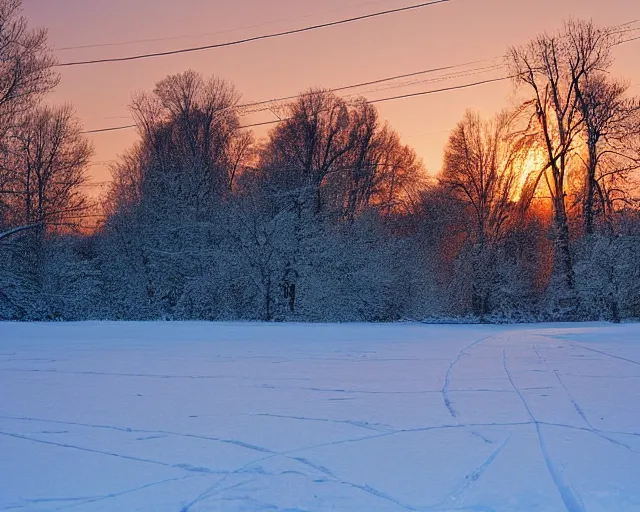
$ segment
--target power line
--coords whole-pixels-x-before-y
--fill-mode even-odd
[[[484,80],[466,84],[437,89],[388,97],[374,100],[367,100],[366,104],[374,104],[422,96],[446,92],[463,89],[474,87],[486,84],[504,81],[514,78],[513,76],[505,76],[497,78]],[[246,125],[241,126],[240,128],[248,128],[267,125],[277,124],[291,120],[293,118],[287,118],[265,122]]]
[[[463,67],[484,62],[490,62],[498,59],[501,57],[492,57],[494,58],[477,60],[455,65],[445,66],[392,76],[370,81],[361,82],[356,84],[352,84],[327,90],[330,92],[338,92],[387,82],[442,71]],[[299,98],[300,94],[297,95],[287,96],[237,105],[235,108],[244,108],[270,104]],[[119,131],[136,128],[136,125],[131,124],[127,125],[83,131],[82,134],[93,134]],[[615,45],[619,45],[639,40],[640,36],[618,41]],[[272,121],[244,127],[259,126],[273,124],[279,121]],[[463,88],[474,86],[474,84],[451,88],[445,88],[442,92],[459,88]],[[618,28],[628,26],[637,22],[636,20],[615,27]],[[474,68],[466,71],[469,73],[477,70],[486,68]],[[415,93],[416,95],[431,94],[431,92],[424,93]],[[483,81],[478,84],[488,83],[492,80],[488,82]],[[401,86],[414,85],[412,84],[405,84]],[[448,0],[439,0],[442,1],[450,1]]]
[[[56,52],[72,51],[73,50],[123,46],[146,43],[170,41],[188,39],[194,39],[223,34],[262,27],[286,22],[297,21],[319,15],[323,15],[346,10],[343,8],[338,8],[294,17],[268,21],[260,23],[212,32],[166,37],[139,39],[106,43],[99,43],[70,46],[55,48]],[[355,8],[370,4],[376,2],[368,1],[348,7]]]
[[[627,43],[638,40],[640,40],[640,36],[635,37],[631,38],[622,41],[616,44],[618,44],[619,45]]]
[[[116,127],[106,128],[91,130],[81,132],[81,134],[91,134],[108,132],[117,131],[134,128],[138,125],[126,125],[124,126],[120,126]]]
[[[267,34],[216,44],[181,49],[120,57],[69,62],[57,64],[58,67],[66,67],[104,63],[129,61],[173,55],[238,45],[256,41],[270,39],[290,35],[302,33],[329,27],[336,26],[407,11],[414,10],[452,1],[453,0],[432,0],[430,1],[398,8],[385,10],[363,15],[310,26],[291,30]]]
[[[432,68],[415,72],[397,75],[360,83],[328,89],[329,92],[338,92],[366,86],[378,84],[394,80],[406,78],[442,71],[463,67],[473,64],[492,61],[501,57],[493,57],[495,58],[477,60],[455,65]],[[300,95],[294,95],[274,99],[252,102],[240,106],[242,107],[249,107],[296,99]]]
[[[175,40],[199,38],[227,33],[281,23],[291,21],[308,18],[318,14],[325,14],[337,11],[343,9],[333,9],[328,11],[284,19],[276,20],[224,30],[198,34],[175,36],[170,37],[152,38],[123,41],[108,43],[101,43],[80,45],[55,48],[55,52],[71,51],[73,50],[121,46],[145,43],[171,41]],[[612,33],[619,34],[636,31],[640,30],[640,27],[632,28],[625,28],[637,23],[639,20],[633,20],[615,27],[621,29]],[[356,6],[371,4],[373,2],[364,2]]]
[[[381,92],[395,89],[412,87],[417,85],[438,83],[439,82],[447,82],[458,79],[467,77],[505,70],[503,65],[497,65],[483,68],[476,68],[464,71],[444,75],[426,79],[415,79],[399,83],[392,83],[388,85],[380,85],[373,88],[360,91],[342,96],[346,99],[362,96],[366,96],[368,94]]]
[[[406,94],[368,101],[369,104],[373,104],[408,98],[416,97],[439,93],[469,88],[486,84],[509,80],[515,77],[513,76],[506,76],[497,78],[484,80],[471,83],[432,90]]]
[[[284,118],[286,119],[281,119],[263,122],[255,123],[247,125],[243,125],[238,128],[242,129],[269,125],[278,124],[285,121],[289,120],[291,118]]]
[[[500,57],[495,57],[492,59],[484,59],[457,65],[436,68],[384,78],[372,81],[364,82],[331,89],[328,89],[329,92],[337,92],[360,87],[377,84],[399,79],[465,66],[471,64],[495,60]],[[501,77],[452,87],[420,92],[367,102],[372,104],[401,98],[405,98],[455,90],[462,89],[513,78],[514,77]],[[244,108],[254,106],[264,105],[298,98],[301,95],[295,95],[266,100],[238,105],[236,108]],[[92,130],[80,132],[83,134],[92,134],[117,131],[135,128],[137,125],[127,125],[122,126]],[[241,126],[241,128],[246,128],[274,124],[278,124],[280,120]],[[640,40],[640,36],[620,41],[614,45],[619,45],[635,41]],[[405,86],[414,84],[404,84]]]
[[[613,27],[616,30],[612,32],[615,35],[621,35],[621,39],[614,43],[614,46],[616,46],[635,41],[640,39],[640,36],[634,35],[634,33],[638,33],[640,31],[640,27],[631,26],[637,24],[640,20],[636,19],[620,25]]]
[[[338,92],[366,86],[378,84],[400,79],[423,75],[451,69],[460,68],[474,64],[491,61],[498,59],[499,57],[477,60],[455,65],[432,68],[419,71],[386,77],[379,79],[357,83],[326,90],[329,92]],[[304,95],[304,93],[295,95],[276,98],[237,105],[235,108],[239,109],[281,102],[295,99]],[[83,131],[82,134],[91,134],[118,131],[135,128],[133,123],[128,125]],[[473,68],[465,72],[489,69],[487,68]],[[401,84],[402,88],[408,84]]]
[[[511,76],[506,76],[497,78],[484,80],[466,84],[431,90],[395,96],[374,100],[367,100],[366,103],[373,104],[408,98],[428,95],[451,91],[469,88],[486,84],[508,80],[514,78]],[[290,120],[292,118],[286,118],[277,120],[262,122],[238,126],[241,129],[264,126],[276,124]],[[99,133],[107,131],[123,130],[124,129],[137,127],[135,125],[131,125],[129,126],[117,127],[98,130],[94,130],[87,132],[81,132],[85,134],[90,133]]]

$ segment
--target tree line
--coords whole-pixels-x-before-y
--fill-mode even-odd
[[[353,321],[441,320],[520,321],[606,319],[614,321],[640,317],[640,207],[634,175],[640,164],[640,101],[629,94],[627,83],[610,76],[613,52],[624,31],[571,19],[558,31],[509,49],[505,57],[520,101],[488,120],[469,110],[448,136],[442,171],[429,175],[419,157],[365,99],[345,99],[328,90],[307,90],[281,109],[282,121],[262,140],[240,124],[240,94],[230,82],[191,71],[165,77],[151,91],[134,95],[130,107],[140,138],[112,165],[112,182],[97,206],[83,194],[92,151],[71,106],[47,106],[46,95],[59,82],[44,30],[30,30],[20,10],[20,0],[0,0],[0,157],[0,318],[26,320],[149,319]],[[87,230],[86,219],[99,213],[103,221]]]

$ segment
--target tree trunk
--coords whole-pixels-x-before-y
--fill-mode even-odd
[[[583,207],[584,229],[584,234],[587,236],[592,235],[594,231],[594,205],[596,181],[596,174],[597,160],[594,147],[589,147],[589,161],[586,180],[586,194]]]
[[[575,287],[575,282],[570,247],[568,220],[564,204],[564,200],[561,197],[558,202],[563,203],[557,206],[554,218],[555,237],[554,244],[555,255],[554,262],[554,272],[556,272],[559,281],[563,288],[569,291],[573,291]]]
[[[264,319],[265,321],[269,322],[273,319],[271,308],[272,301],[271,292],[271,280],[268,276],[266,280],[267,281],[263,281],[265,285],[265,291],[264,298],[265,302]]]
[[[575,278],[571,253],[568,221],[564,201],[564,197],[560,196],[554,200],[554,260],[552,274],[552,281],[550,286],[551,298],[550,304],[551,308],[551,314],[554,320],[575,320],[577,312],[578,300],[575,288]]]

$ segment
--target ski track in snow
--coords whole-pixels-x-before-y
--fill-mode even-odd
[[[118,340],[118,329],[138,324],[74,324],[65,328],[65,337],[56,337],[50,324],[0,324],[0,386],[11,391],[0,399],[0,498],[0,509],[35,512],[132,510],[184,512],[237,511],[321,512],[328,510],[439,512],[466,510],[478,512],[560,510],[569,512],[640,511],[640,444],[638,395],[640,380],[634,370],[640,355],[640,326],[575,328],[567,325],[507,327],[400,325],[394,326],[281,326],[277,337],[269,339],[271,326],[212,324],[151,324],[125,336],[134,346],[98,340]],[[613,406],[602,391],[602,378],[630,399]],[[529,475],[507,489],[495,484],[524,469]],[[593,455],[593,468],[570,462],[586,449]],[[623,332],[623,342],[603,350],[609,332]],[[597,468],[612,460],[624,462],[615,476]],[[594,349],[581,338],[581,331],[600,336]],[[597,414],[603,421],[597,428],[589,418]],[[590,352],[594,357],[583,357],[568,348]],[[183,328],[191,341],[180,344]],[[91,486],[83,486],[90,474]]]
[[[432,510],[458,509],[468,491],[472,485],[479,481],[482,476],[495,461],[508,444],[511,439],[511,434],[498,448],[494,450],[486,460],[477,468],[467,475],[461,484],[449,494],[448,498],[437,506]]]
[[[441,391],[444,402],[450,414],[454,419],[458,420],[458,414],[454,407],[451,399],[449,395],[449,388],[450,388],[453,371],[456,366],[465,355],[472,349],[484,341],[492,338],[495,336],[485,336],[475,341],[461,350],[450,364],[447,370],[443,386]],[[476,430],[470,430],[471,434],[479,438],[489,445],[493,442]]]
[[[461,350],[450,364],[446,372],[444,384],[441,391],[445,405],[449,411],[452,417],[456,418],[458,414],[454,408],[451,400],[449,396],[449,389],[451,382],[453,371],[456,366],[465,354],[475,346],[488,339],[494,336],[486,336],[476,340]]]
[[[527,401],[523,395],[521,390],[514,384],[513,376],[508,367],[507,346],[510,338],[507,338],[503,352],[503,366],[506,374],[514,390],[517,394],[535,426],[541,450],[549,473],[561,497],[568,512],[585,512],[584,507],[579,498],[568,484],[565,483],[562,473],[557,467],[553,460],[546,440],[541,430],[541,425],[535,417]]]
[[[612,438],[604,434],[593,426],[580,406],[576,401],[565,383],[562,379],[558,371],[554,370],[555,375],[562,388],[565,392],[568,398],[574,407],[576,411],[580,416],[591,432],[609,442],[627,449],[633,452],[640,453],[628,445]]]
[[[640,362],[632,359],[627,358],[613,354],[600,350],[589,347],[584,346],[583,344],[572,342],[571,345],[581,348],[581,349],[589,351],[623,361],[636,365],[640,366]]]

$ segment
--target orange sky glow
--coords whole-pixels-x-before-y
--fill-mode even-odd
[[[127,106],[134,91],[149,90],[166,75],[192,69],[207,75],[213,74],[234,82],[246,102],[293,95],[312,87],[332,88],[426,69],[500,57],[509,45],[523,43],[543,31],[553,31],[568,17],[591,19],[602,25],[620,25],[640,18],[640,2],[633,0],[454,0],[431,7],[285,37],[224,48],[138,61],[60,68],[62,80],[50,101],[72,103],[86,130],[131,124]],[[418,3],[410,0],[233,0],[111,0],[107,2],[80,0],[24,0],[24,8],[32,26],[48,27],[50,41],[60,62],[105,58],[211,44],[306,26]],[[448,133],[469,107],[488,117],[516,100],[510,82],[498,82],[460,90],[379,104],[380,116],[399,132],[404,142],[414,147],[431,173],[438,173]],[[504,76],[506,71],[491,67],[499,61],[486,61],[455,70],[345,92],[351,94],[358,92],[370,100],[469,83]],[[136,140],[135,129],[90,135],[96,150],[90,176],[96,194],[109,178],[108,164]],[[615,48],[614,74],[629,80],[632,94],[640,94],[640,39]],[[275,115],[267,111],[242,117],[243,124],[273,121]],[[267,135],[268,126],[255,130],[257,136]]]

